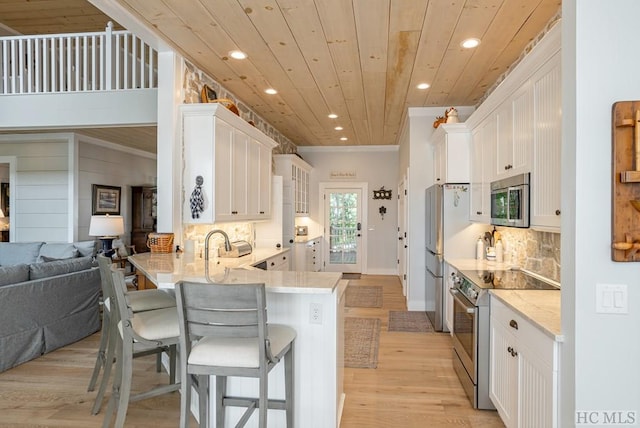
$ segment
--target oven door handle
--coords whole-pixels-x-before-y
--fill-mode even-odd
[[[455,289],[449,289],[449,291],[455,300],[459,303],[465,308],[465,312],[469,314],[474,314],[476,309],[475,306],[470,306],[459,297],[458,298],[459,291]]]

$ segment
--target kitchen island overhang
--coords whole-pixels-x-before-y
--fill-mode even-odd
[[[265,271],[243,264],[241,260],[205,260],[191,254],[175,254],[142,253],[129,257],[132,265],[158,288],[171,289],[181,281],[226,283],[266,283],[268,322],[286,324],[294,328],[297,333],[295,344],[295,426],[326,428],[338,426],[344,401],[343,382],[344,353],[343,348],[344,294],[348,281],[343,280],[340,273],[323,272]],[[279,364],[269,375],[269,398],[284,398],[284,373]],[[234,378],[229,380],[229,391],[234,394],[257,395],[257,383],[252,379]],[[269,427],[286,427],[284,411],[269,410]],[[227,413],[229,425],[241,415],[243,409],[236,408]],[[215,382],[210,382],[210,396],[215,398]],[[258,426],[256,414],[247,426]],[[311,317],[312,306],[316,312],[320,307],[320,316]],[[214,415],[215,407],[210,399],[210,414]],[[193,399],[192,406],[197,406],[197,399]]]

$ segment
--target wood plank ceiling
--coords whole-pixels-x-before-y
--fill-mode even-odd
[[[439,106],[476,105],[488,90],[559,11],[561,0],[212,0],[115,0],[158,34],[186,58],[208,74],[298,145],[396,145],[408,107]],[[28,0],[11,2],[0,1],[0,23],[23,34],[94,31],[103,29],[108,18],[100,16],[100,11],[84,0]],[[471,51],[459,45],[467,37],[481,38],[481,44]],[[228,52],[238,48],[248,53],[248,59],[241,61],[229,59]],[[270,86],[277,89],[278,95],[268,95],[263,91]],[[426,90],[415,89],[421,81],[432,85]],[[328,113],[337,113],[338,119],[328,119]],[[344,130],[333,130],[339,124]]]

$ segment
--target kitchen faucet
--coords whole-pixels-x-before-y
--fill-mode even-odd
[[[220,233],[224,238],[224,242],[225,250],[229,253],[232,249],[232,247],[228,236],[223,230],[217,229],[216,229],[209,231],[205,238],[205,260],[209,261],[209,242],[212,235],[216,233]]]

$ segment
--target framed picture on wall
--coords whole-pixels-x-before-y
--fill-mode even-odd
[[[103,185],[93,184],[92,187],[92,215],[100,215],[109,214],[120,215],[121,187]]]

